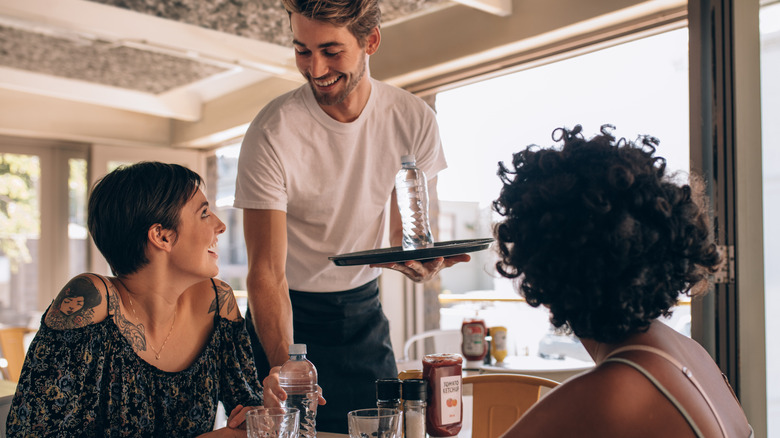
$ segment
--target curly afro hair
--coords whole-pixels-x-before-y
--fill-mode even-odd
[[[581,125],[573,129],[557,128],[552,139],[563,144],[559,147],[543,148],[533,145],[513,155],[511,168],[500,162],[498,172],[503,184],[499,198],[493,202],[493,209],[504,218],[493,227],[500,258],[495,267],[502,276],[515,279],[520,292],[533,307],[543,305],[549,308],[554,326],[600,342],[619,342],[632,333],[646,330],[652,321],[662,315],[668,316],[680,293],[690,293],[695,285],[706,285],[707,276],[718,269],[720,258],[711,236],[706,210],[695,202],[690,185],[676,185],[667,173],[665,159],[654,155],[659,141],[653,137],[642,136],[635,142],[614,139],[611,125],[601,126],[601,134],[586,141],[581,134]]]

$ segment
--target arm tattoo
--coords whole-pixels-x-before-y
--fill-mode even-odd
[[[65,285],[60,293],[54,301],[47,314],[45,321],[49,327],[58,330],[72,329],[86,326],[94,322],[95,308],[102,303],[102,296],[95,286],[92,281],[85,277],[80,276],[74,278]]]
[[[217,290],[217,298],[214,299],[210,305],[208,313],[211,313],[219,311],[219,314],[230,315],[237,306],[235,298],[229,286],[227,286],[224,282],[218,281],[215,282]],[[217,301],[219,304],[219,309],[217,309]]]

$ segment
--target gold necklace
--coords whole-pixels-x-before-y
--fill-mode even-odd
[[[168,333],[164,341],[159,350],[154,349],[150,341],[148,344],[155,354],[155,359],[158,360],[160,359],[160,355],[166,345],[174,327],[176,318],[177,308],[175,308],[172,323]],[[134,292],[131,291],[119,277],[116,278],[128,292],[128,298],[134,317],[139,324],[142,325],[141,321],[137,316],[131,296]]]

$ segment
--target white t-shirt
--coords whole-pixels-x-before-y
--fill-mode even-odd
[[[287,212],[288,250],[286,272],[289,287],[295,291],[326,292],[350,290],[376,278],[382,270],[365,266],[337,266],[327,258],[333,255],[379,248],[385,225],[385,207],[394,186],[394,178],[401,165],[401,155],[414,154],[418,165],[430,179],[447,167],[433,110],[422,100],[403,90],[371,79],[371,93],[365,108],[357,120],[346,124],[334,120],[319,107],[308,84],[276,98],[260,111],[248,129],[241,148],[234,204],[236,208],[281,210]]]

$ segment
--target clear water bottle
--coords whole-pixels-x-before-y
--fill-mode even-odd
[[[399,210],[401,214],[403,230],[402,246],[404,250],[410,250],[433,247],[434,243],[430,228],[428,212],[428,201],[427,180],[425,174],[421,169],[417,168],[414,155],[405,155],[401,157],[402,169],[396,174],[395,185]]]
[[[279,375],[280,384],[288,396],[282,406],[298,408],[300,417],[300,436],[307,438],[316,438],[316,415],[319,396],[317,390],[317,371],[315,367],[306,357],[306,344],[292,344],[289,348],[289,360],[282,365]]]

